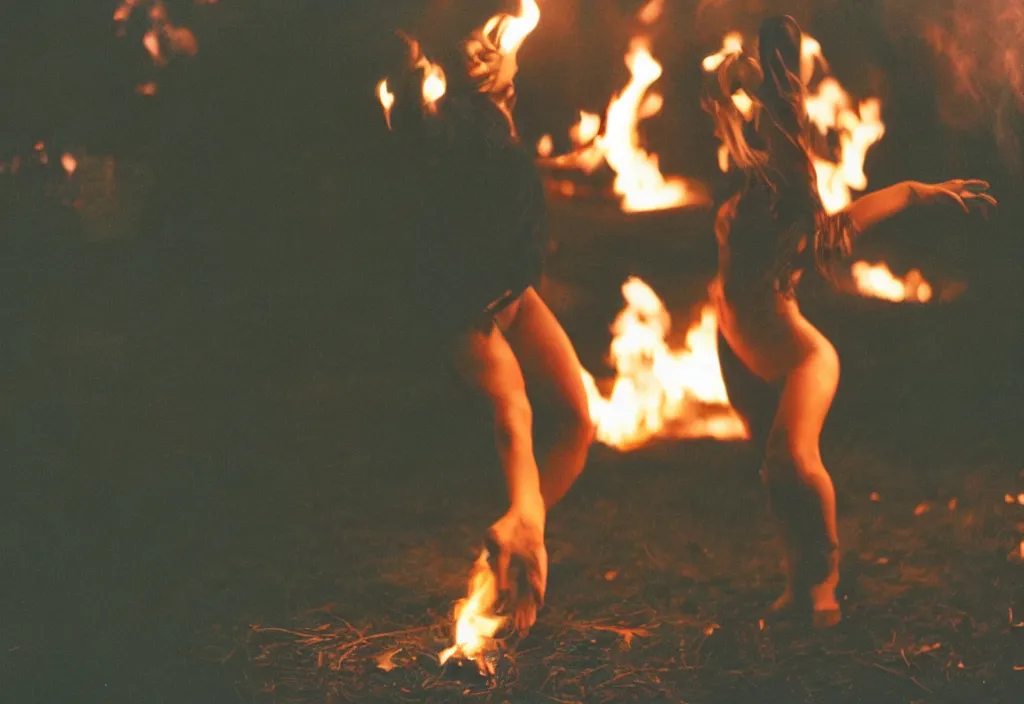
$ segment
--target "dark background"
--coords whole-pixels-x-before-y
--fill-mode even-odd
[[[389,163],[379,157],[385,129],[372,91],[387,61],[391,30],[402,25],[438,42],[490,14],[465,2],[224,0],[212,5],[167,1],[170,20],[195,32],[200,52],[155,70],[141,45],[142,19],[118,39],[105,2],[7,3],[0,21],[0,159],[7,162],[44,139],[51,158],[70,150],[80,163],[73,179],[43,168],[0,175],[0,455],[5,477],[0,532],[4,593],[0,608],[0,686],[12,701],[219,701],[250,696],[248,676],[212,674],[192,664],[213,627],[241,630],[261,618],[285,619],[360,574],[396,553],[394,543],[366,536],[412,522],[428,534],[468,513],[474,525],[451,539],[461,557],[501,504],[486,428],[471,402],[449,383],[438,353],[439,341],[401,298],[403,236],[387,191]],[[795,3],[673,3],[655,33],[654,52],[664,63],[665,110],[644,127],[665,171],[703,180],[721,197],[732,186],[715,168],[715,141],[696,101],[700,58],[716,49],[726,29],[752,29],[766,11],[791,10],[820,41],[836,75],[853,95],[880,94],[888,133],[867,157],[871,188],[906,179],[988,178],[1003,207],[989,222],[944,212],[904,216],[864,243],[864,255],[884,257],[898,273],[918,266],[932,282],[965,281],[968,291],[952,304],[909,308],[861,300],[811,286],[806,308],[835,341],[844,362],[844,380],[825,450],[872,444],[879,477],[907,471],[899,487],[968,481],[974,466],[992,467],[992,501],[1019,484],[1021,407],[1021,198],[1019,86],[983,63],[1006,34],[957,33],[950,3],[916,2],[917,13],[876,0]],[[709,210],[629,219],[601,207],[560,202],[554,208],[552,235],[559,242],[547,290],[589,369],[599,369],[623,277],[639,273],[663,295],[682,325],[714,268]],[[527,142],[551,132],[559,143],[581,107],[599,113],[627,77],[622,61],[638,2],[548,2],[520,57],[518,122]],[[921,29],[931,16],[977,56],[977,93],[968,102],[948,82],[948,57],[936,54]],[[454,562],[443,579],[428,569],[407,576],[412,583],[459,582],[468,562]],[[700,443],[696,451],[676,446],[680,464],[697,455],[729,464]],[[157,79],[159,95],[141,98],[134,86]],[[611,460],[599,450],[593,494]],[[996,1],[976,5],[994,29]],[[660,477],[678,471],[661,449]],[[438,610],[459,594],[456,589],[436,596]]]

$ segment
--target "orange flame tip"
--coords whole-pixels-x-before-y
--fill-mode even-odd
[[[379,82],[377,89],[377,95],[383,109],[387,125],[389,130],[391,129],[391,110],[394,104],[395,96],[389,91],[386,79]]]
[[[540,15],[540,10],[535,0],[521,0],[519,16],[510,18],[499,41],[499,47],[504,54],[511,54],[517,52],[525,40],[533,31],[539,23]],[[490,18],[485,28],[484,34],[489,34],[494,25],[501,19],[500,15]]]

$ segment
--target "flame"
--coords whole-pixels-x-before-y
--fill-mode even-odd
[[[151,81],[149,82],[143,83],[136,86],[136,93],[143,96],[155,96],[158,91],[158,86],[156,82]]]
[[[599,135],[601,124],[601,117],[597,114],[580,111],[580,121],[570,129],[570,137],[574,144],[578,146],[584,146],[592,142]]]
[[[440,66],[427,61],[427,69],[425,73],[422,85],[422,93],[424,104],[429,110],[436,110],[436,103],[446,94],[446,82],[445,75]]]
[[[651,25],[658,21],[661,17],[664,10],[664,0],[651,0],[638,12],[638,18],[640,22],[646,25]]]
[[[719,365],[717,349],[717,319],[712,306],[705,305],[698,320],[687,331],[683,349],[672,350],[665,340],[671,329],[671,318],[657,294],[641,279],[632,276],[621,288],[627,304],[614,321],[610,357],[616,369],[616,376],[610,397],[602,396],[592,375],[584,370],[583,379],[588,395],[591,414],[597,427],[597,439],[605,444],[623,450],[635,448],[660,434],[680,438],[708,437],[729,440],[749,437],[744,422],[731,408]]]
[[[703,69],[708,72],[716,71],[729,56],[741,53],[743,49],[743,42],[742,35],[737,32],[732,32],[725,35],[721,49],[717,52],[704,58],[702,64]]]
[[[866,297],[878,298],[894,302],[914,302],[925,303],[932,299],[933,292],[932,287],[922,276],[919,270],[913,268],[904,279],[896,278],[885,263],[871,264],[864,261],[857,261],[852,266],[851,271],[857,292]]]
[[[498,598],[497,579],[490,567],[488,559],[488,552],[485,548],[474,563],[470,576],[467,597],[456,603],[454,613],[455,619],[454,644],[439,654],[439,660],[442,665],[453,657],[474,661],[481,674],[494,674],[492,666],[486,660],[487,653],[494,651],[495,641],[494,635],[506,624],[507,617],[496,615],[495,608]]]
[[[158,36],[155,30],[148,30],[143,38],[143,44],[153,59],[158,64],[162,64],[166,62],[162,55]]]
[[[71,153],[63,153],[61,160],[62,165],[69,177],[73,175],[77,168],[77,160]]]
[[[839,154],[825,156],[812,152],[818,188],[824,209],[830,214],[837,212],[852,202],[851,190],[864,191],[869,183],[863,170],[866,152],[885,135],[885,126],[881,118],[881,104],[878,99],[870,98],[855,104],[840,83],[833,77],[825,75],[817,84],[809,88],[805,98],[805,107],[810,121],[824,138],[834,131],[838,136]],[[829,70],[819,42],[805,33],[801,48],[801,72],[803,80],[810,84],[819,66],[826,75]],[[731,55],[743,52],[743,37],[736,32],[725,35],[720,51],[706,57],[702,64],[705,71],[714,71]],[[732,96],[734,103],[747,120],[753,117],[753,100],[741,90]],[[719,148],[719,165],[723,172],[729,169],[728,151]]]
[[[545,134],[537,141],[537,154],[542,157],[547,157],[551,155],[553,151],[553,140],[550,134]]]
[[[661,171],[657,154],[649,153],[641,146],[638,128],[639,121],[659,114],[665,100],[659,93],[648,93],[650,86],[662,76],[662,66],[651,54],[649,43],[644,37],[634,37],[625,58],[631,77],[625,88],[611,99],[606,110],[603,133],[598,115],[581,111],[580,120],[570,131],[570,136],[577,149],[570,153],[543,160],[542,165],[557,169],[576,169],[591,174],[605,162],[616,174],[613,186],[614,193],[621,197],[620,206],[624,212],[641,212],[675,208],[707,202],[707,197],[681,177],[665,177]],[[639,20],[648,24],[660,17],[662,6],[661,0],[651,0],[641,11]],[[563,193],[572,190],[563,183],[558,185]]]
[[[502,21],[506,20],[498,44],[502,54],[512,54],[518,51],[524,41],[539,23],[540,15],[540,10],[535,0],[521,0],[519,16],[515,17],[504,14],[493,15],[484,26],[483,33],[488,36]]]
[[[378,85],[377,90],[378,97],[383,109],[388,128],[391,129],[391,110],[394,104],[395,96],[389,91],[386,80],[382,80]]]

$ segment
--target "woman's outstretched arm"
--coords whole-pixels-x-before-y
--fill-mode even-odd
[[[845,213],[852,219],[855,230],[862,232],[912,206],[946,200],[954,202],[968,214],[971,210],[971,206],[996,206],[997,202],[987,191],[989,183],[979,180],[964,180],[960,179],[938,184],[927,184],[910,181],[902,182],[859,198],[841,212]]]

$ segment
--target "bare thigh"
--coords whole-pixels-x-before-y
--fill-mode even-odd
[[[555,405],[553,410],[587,416],[588,401],[581,375],[581,366],[577,355],[567,335],[553,314],[534,289],[527,289],[517,302],[514,317],[504,334],[519,360],[526,381],[528,393],[539,400]]]
[[[804,466],[807,462],[820,464],[820,435],[837,389],[839,378],[839,361],[833,346],[822,337],[811,352],[786,377],[768,444],[768,458],[784,456],[797,461],[797,466]]]

